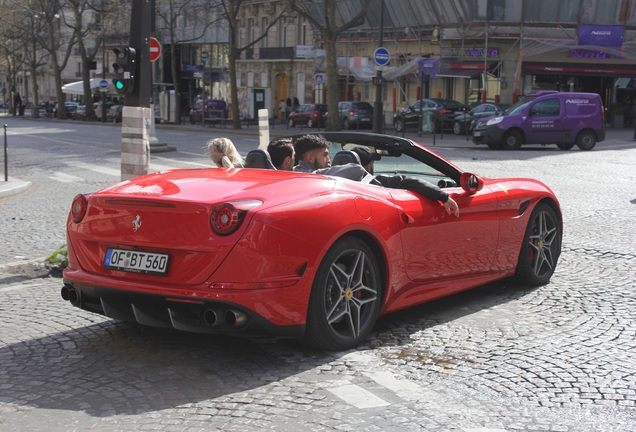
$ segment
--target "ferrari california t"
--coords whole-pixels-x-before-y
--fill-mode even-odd
[[[330,350],[347,350],[364,342],[379,316],[497,280],[511,277],[519,284],[536,286],[548,283],[554,271],[561,251],[562,219],[558,200],[548,187],[537,180],[516,178],[489,179],[463,170],[421,145],[406,138],[368,133],[324,132],[334,155],[361,144],[380,156],[375,163],[375,174],[405,174],[437,184],[460,205],[460,217],[447,214],[442,205],[411,192],[332,176],[255,168],[225,169],[215,168],[171,170],[140,176],[91,194],[74,197],[67,222],[68,267],[64,271],[62,297],[74,306],[115,319],[191,332],[218,333],[249,337],[299,338],[304,344]]]

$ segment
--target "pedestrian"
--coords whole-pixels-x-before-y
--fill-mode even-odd
[[[222,137],[210,140],[207,145],[208,152],[212,161],[213,161],[218,168],[240,168],[244,167],[244,161],[231,140],[227,138]]]
[[[290,114],[292,111],[292,102],[291,98],[288,97],[286,100],[286,119],[288,119]]]
[[[279,114],[281,122],[281,123],[285,123],[286,117],[286,104],[284,100],[282,98],[279,104]]]

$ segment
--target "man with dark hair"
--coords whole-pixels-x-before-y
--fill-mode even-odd
[[[310,134],[299,137],[294,141],[294,145],[296,156],[298,163],[293,170],[303,172],[313,172],[319,169],[328,168],[331,162],[329,152],[330,143],[321,135]]]
[[[441,202],[447,213],[459,217],[459,208],[457,204],[448,194],[432,183],[413,177],[402,175],[387,176],[383,175],[373,176],[373,160],[380,160],[380,155],[371,151],[367,146],[357,146],[352,149],[359,157],[361,165],[354,163],[329,167],[329,142],[321,135],[305,135],[295,140],[294,145],[299,162],[294,171],[308,172],[347,178],[351,180],[380,185],[388,188],[401,189],[412,191],[430,200]]]
[[[458,217],[459,215],[459,208],[456,202],[445,192],[435,185],[431,183],[412,177],[401,175],[394,175],[390,176],[382,175],[373,176],[378,183],[385,187],[392,188],[410,190],[434,201],[438,201],[442,203],[448,214],[453,214]],[[374,172],[374,161],[382,159],[380,155],[365,146],[356,146],[350,150],[355,152],[358,156],[364,169],[372,175]]]
[[[277,170],[285,170],[292,171],[295,163],[295,151],[292,139],[287,137],[273,139],[268,145],[267,150],[271,158],[273,164]]]

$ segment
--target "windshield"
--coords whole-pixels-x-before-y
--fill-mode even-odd
[[[449,177],[430,166],[404,153],[376,149],[370,146],[367,147],[374,152],[379,153],[381,157],[380,160],[374,161],[374,175],[406,175],[422,179],[430,182],[434,184],[439,184],[440,180],[444,179],[443,185],[456,186],[455,182]],[[358,145],[350,143],[341,143],[331,142],[330,155],[332,160],[337,153],[342,150],[349,150]]]
[[[528,99],[524,99],[520,101],[508,108],[505,112],[505,114],[516,114],[522,112],[534,99],[535,98],[532,98]]]

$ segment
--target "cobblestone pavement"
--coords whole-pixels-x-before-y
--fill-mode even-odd
[[[20,175],[34,182],[27,192],[0,200],[1,233],[10,252],[0,256],[0,325],[0,430],[48,431],[264,431],[454,431],[477,432],[531,431],[636,431],[636,250],[635,246],[636,148],[559,152],[540,149],[515,152],[493,152],[453,147],[439,149],[460,166],[484,175],[536,177],[551,185],[562,202],[565,223],[564,250],[551,284],[531,290],[502,281],[381,318],[368,342],[355,351],[333,353],[311,350],[292,341],[260,342],[147,328],[111,320],[73,308],[60,298],[60,278],[26,276],[24,271],[6,263],[25,250],[29,257],[41,256],[60,242],[69,195],[107,183],[108,179],[77,168],[67,174],[84,180],[66,182],[63,189],[25,155]],[[17,215],[13,223],[8,208]]]

